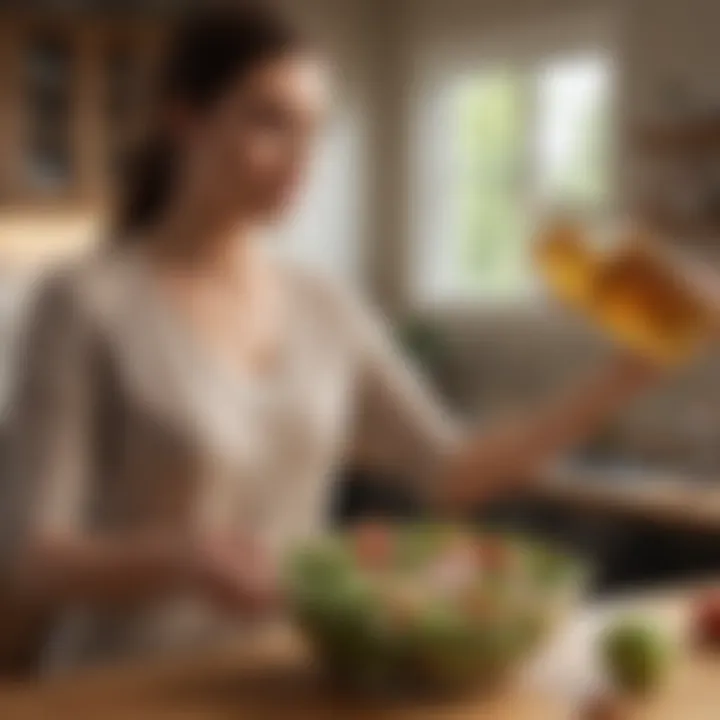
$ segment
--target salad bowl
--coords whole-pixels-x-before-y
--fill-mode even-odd
[[[342,686],[358,689],[392,691],[406,690],[439,693],[498,686],[529,658],[578,603],[587,579],[584,566],[577,559],[543,543],[510,535],[477,531],[454,525],[422,522],[399,525],[368,521],[349,531],[324,537],[297,550],[290,559],[286,580],[292,615],[307,640],[317,663]]]

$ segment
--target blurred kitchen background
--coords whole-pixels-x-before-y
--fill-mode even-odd
[[[533,276],[528,250],[538,209],[550,202],[570,203],[598,226],[623,215],[637,217],[712,266],[720,256],[720,3],[702,0],[287,0],[280,3],[326,47],[335,67],[336,106],[306,198],[283,233],[287,249],[356,283],[397,325],[401,338],[437,388],[460,413],[485,418],[532,401],[607,348],[603,339],[547,302]],[[148,108],[144,98],[169,20],[183,3],[171,0],[29,0],[0,3],[0,204],[1,400],[12,385],[13,347],[38,275],[59,260],[79,254],[101,241],[114,178]],[[576,482],[605,491],[600,503],[561,495],[507,500],[484,512],[487,520],[534,529],[584,549],[598,561],[601,589],[720,569],[720,356],[706,356],[627,412],[575,458]],[[406,511],[412,503],[385,490],[374,491],[375,479],[349,471],[339,510],[344,517],[374,506]],[[613,494],[633,496],[619,503]]]

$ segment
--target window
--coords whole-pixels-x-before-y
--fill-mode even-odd
[[[511,300],[528,294],[534,287],[529,248],[536,210],[560,204],[569,205],[593,217],[601,216],[609,210],[612,169],[612,71],[606,56],[577,55],[531,63],[499,63],[455,79],[443,88],[432,120],[434,165],[426,174],[426,199],[420,214],[426,234],[425,268],[421,274],[423,296],[441,300],[462,297]]]

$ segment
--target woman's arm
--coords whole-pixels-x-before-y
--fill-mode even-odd
[[[168,533],[147,532],[113,538],[75,533],[62,536],[39,533],[32,537],[16,573],[15,592],[39,604],[55,606],[78,602],[109,606],[125,606],[148,601],[177,593],[194,593],[210,602],[219,609],[234,613],[262,612],[273,605],[275,598],[275,580],[268,559],[251,543],[241,538],[196,538]]]
[[[136,602],[186,588],[190,581],[189,558],[181,552],[178,538],[147,534],[113,539],[87,535],[79,532],[53,536],[40,530],[29,536],[27,546],[21,555],[14,575],[16,592],[46,604],[56,605],[79,601],[92,603],[117,604]]]
[[[533,480],[543,464],[587,439],[593,432],[656,378],[659,370],[648,362],[628,354],[620,354],[606,366],[580,381],[543,406],[528,409],[513,420],[468,431],[451,420],[406,362],[383,324],[355,305],[354,321],[345,324],[353,328],[363,371],[360,386],[360,412],[356,421],[355,446],[361,462],[368,466],[379,467],[397,477],[409,477],[423,488],[433,505],[448,510],[462,508],[520,482]]]
[[[534,409],[528,408],[522,416],[490,428],[486,428],[462,440],[448,459],[447,467],[434,491],[434,501],[442,508],[458,508],[516,484],[528,483],[543,464],[584,441],[604,422],[650,385],[659,372],[645,360],[622,354],[606,366],[587,377],[545,405]]]

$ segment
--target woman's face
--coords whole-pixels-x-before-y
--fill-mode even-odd
[[[295,198],[308,168],[313,148],[327,109],[327,79],[322,65],[310,55],[290,54],[258,66],[231,86],[210,109],[197,113],[188,113],[181,125],[187,163],[185,169],[192,184],[211,199],[216,206],[258,222],[265,222],[276,218]]]

